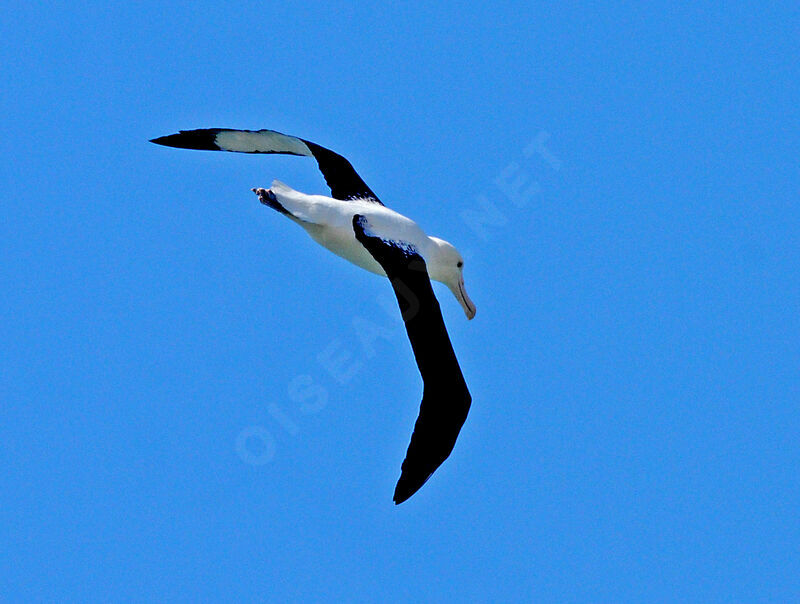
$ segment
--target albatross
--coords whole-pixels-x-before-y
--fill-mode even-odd
[[[214,128],[183,131],[151,140],[155,144],[179,148],[249,153],[282,154],[313,157],[331,191],[331,197],[302,193],[275,179],[269,188],[252,188],[262,204],[277,211],[302,227],[317,243],[365,270],[388,277],[394,291],[424,386],[420,410],[393,497],[394,504],[400,504],[416,493],[451,453],[471,405],[471,397],[446,330],[440,308],[430,283],[431,279],[444,283],[452,292],[469,320],[475,316],[476,307],[466,293],[463,275],[464,259],[453,245],[441,239],[429,236],[412,220],[386,207],[360,177],[347,159],[328,149],[307,140],[266,129],[256,131]]]

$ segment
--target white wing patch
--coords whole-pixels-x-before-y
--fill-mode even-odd
[[[223,130],[216,134],[215,142],[222,150],[239,152],[256,153],[287,153],[304,156],[311,156],[312,154],[307,145],[301,140],[295,137],[285,135],[271,130],[251,131],[243,131]]]

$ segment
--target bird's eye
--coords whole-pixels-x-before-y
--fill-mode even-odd
[[[458,269],[459,268],[463,267],[463,261],[459,261],[457,264]]]

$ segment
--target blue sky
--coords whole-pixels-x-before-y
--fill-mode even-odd
[[[327,3],[281,6],[143,2],[121,7],[31,2],[4,16],[0,51],[4,216],[0,224],[0,462],[0,593],[9,600],[534,601],[786,601],[800,599],[799,518],[800,221],[798,12],[794,4],[675,3],[469,7],[448,1],[424,8]],[[421,384],[388,283],[333,257],[286,220],[258,204],[249,189],[278,178],[307,193],[328,191],[310,159],[167,150],[146,141],[183,128],[215,127],[276,128],[343,152],[383,201],[464,250],[466,283],[479,312],[470,323],[445,287],[436,288],[474,403],[453,455],[415,497],[397,508],[390,499],[420,402]]]

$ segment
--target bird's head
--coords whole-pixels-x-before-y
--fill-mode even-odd
[[[476,311],[475,305],[466,293],[463,275],[464,260],[456,248],[448,242],[434,237],[429,238],[435,245],[432,262],[428,262],[428,269],[431,278],[447,285],[461,305],[468,319],[474,318]]]

